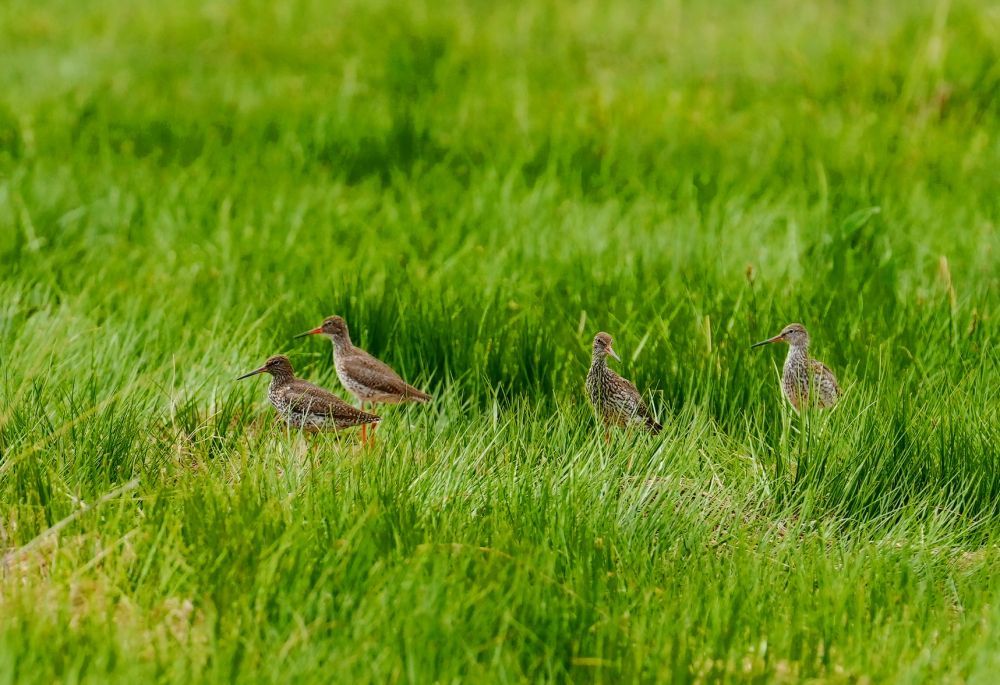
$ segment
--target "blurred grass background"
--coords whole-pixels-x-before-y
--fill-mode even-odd
[[[998,501],[997,219],[1000,214],[1000,12],[987,2],[457,2],[10,2],[0,5],[0,491],[1,495],[0,678],[8,682],[561,681],[987,682],[1000,667],[997,567]],[[289,339],[334,312],[346,317],[355,341],[437,395],[432,407],[388,408],[376,448],[358,453],[349,439],[324,438],[312,453],[299,436],[276,432],[262,383],[231,381],[275,352],[289,353],[301,375],[336,389],[328,345]],[[646,391],[668,429],[662,438],[600,441],[581,390],[595,331],[612,332],[627,375]],[[800,320],[848,393],[838,411],[808,421],[789,414],[778,393],[779,350],[749,351],[748,345]]]

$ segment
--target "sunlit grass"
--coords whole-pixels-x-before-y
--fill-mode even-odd
[[[564,681],[989,682],[1000,669],[998,331],[998,15],[983,3],[541,3],[506,5],[351,2],[120,3],[13,1],[0,10],[0,398],[0,682],[393,682]],[[277,425],[261,379],[233,380],[274,353],[289,354],[299,375],[339,391],[326,341],[291,339],[334,312],[347,318],[354,340],[436,397],[432,405],[385,408],[376,446],[361,450],[354,435],[307,437]],[[604,444],[582,391],[595,331],[613,333],[624,373],[644,391],[666,429],[658,438],[621,432]],[[781,349],[748,349],[793,320],[809,327],[813,353],[835,370],[846,394],[834,412],[797,416],[780,397]]]

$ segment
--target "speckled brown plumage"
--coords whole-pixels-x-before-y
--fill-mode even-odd
[[[607,366],[608,354],[621,361],[612,348],[612,338],[608,333],[600,332],[595,336],[592,351],[592,361],[585,384],[588,396],[597,413],[606,427],[634,425],[654,434],[659,433],[662,428],[649,411],[636,387],[629,381],[623,378]]]
[[[261,373],[269,373],[272,377],[268,390],[268,399],[280,415],[289,425],[311,432],[334,430],[379,423],[381,418],[351,406],[329,391],[300,379],[295,378],[293,368],[287,356],[277,355],[269,358],[264,366],[240,377],[240,379]]]
[[[776,336],[752,345],[756,347],[773,342],[785,342],[789,344],[789,351],[784,363],[781,384],[783,394],[796,410],[809,406],[821,408],[833,407],[839,399],[841,392],[835,376],[831,370],[821,362],[810,357],[808,353],[810,341],[807,331],[801,324],[794,323],[787,326]]]
[[[334,363],[338,377],[345,388],[361,402],[383,403],[418,402],[426,402],[432,399],[430,395],[408,384],[389,366],[368,353],[352,344],[346,323],[342,317],[332,316],[325,319],[322,326],[297,336],[321,334],[332,340]]]

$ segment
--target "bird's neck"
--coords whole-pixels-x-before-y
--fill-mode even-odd
[[[592,353],[591,373],[604,373],[607,369],[606,355],[596,352]]]
[[[350,338],[345,333],[344,335],[332,336],[331,337],[335,352],[341,354],[349,352],[353,348]]]
[[[786,367],[804,364],[808,359],[808,344],[802,344],[798,345],[790,345],[787,357],[785,363]]]
[[[278,372],[273,374],[272,373],[271,385],[272,389],[286,385],[294,380],[294,374],[283,372]]]

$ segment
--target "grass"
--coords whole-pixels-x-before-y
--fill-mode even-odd
[[[0,682],[799,682],[990,683],[1000,668],[1000,390],[997,306],[1000,199],[1000,14],[986,1],[519,3],[124,2],[11,0],[0,9],[0,468]],[[432,406],[386,408],[377,446],[359,451],[352,436],[322,436],[311,450],[302,436],[277,428],[260,380],[232,382],[274,352],[289,353],[302,376],[338,389],[326,342],[290,340],[332,312],[345,315],[357,342],[436,395]],[[605,446],[581,394],[591,338],[598,329],[614,334],[623,372],[645,390],[666,428],[659,438],[620,433]],[[810,328],[814,353],[836,371],[847,394],[835,412],[797,418],[778,394],[781,351],[748,347],[793,320]]]

